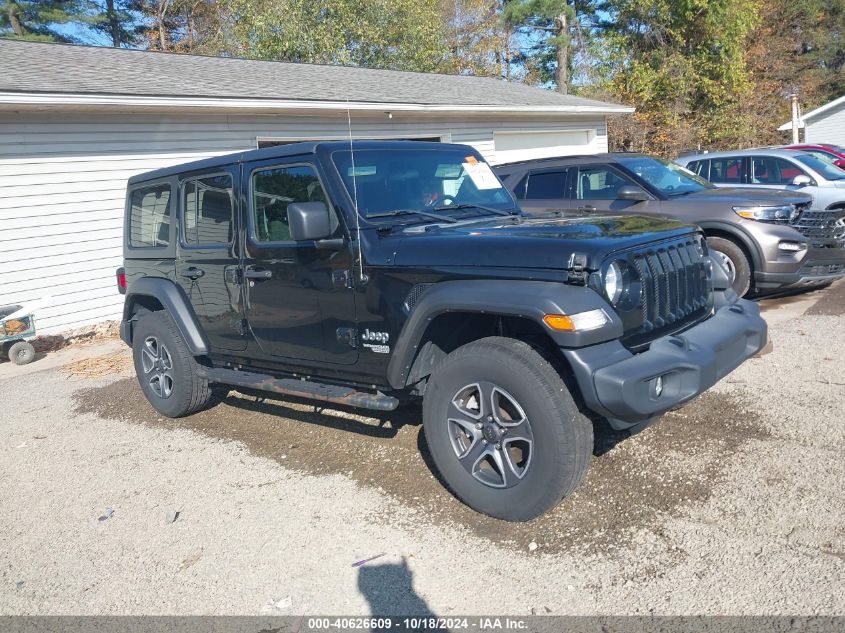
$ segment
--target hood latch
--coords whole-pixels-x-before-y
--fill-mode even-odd
[[[586,270],[588,259],[587,255],[582,253],[573,253],[570,257],[568,265],[568,283],[579,285],[586,285],[588,277],[588,274]]]

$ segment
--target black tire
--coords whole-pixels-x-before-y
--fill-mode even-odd
[[[133,332],[133,354],[135,370],[141,388],[151,405],[161,414],[173,418],[187,416],[205,407],[211,399],[212,391],[208,381],[198,376],[198,364],[186,346],[171,316],[162,310],[145,314],[138,320]]]
[[[732,287],[739,297],[743,297],[751,291],[752,279],[752,268],[751,263],[744,251],[739,245],[729,239],[711,236],[707,238],[708,249],[715,252],[716,258],[720,253],[724,258],[729,269],[729,273],[733,275]]]
[[[7,353],[10,360],[17,365],[23,365],[31,363],[35,359],[36,353],[35,349],[32,344],[26,341],[19,341],[12,344],[8,349]]]
[[[523,342],[508,338],[490,337],[467,344],[452,352],[433,373],[426,388],[423,404],[423,423],[426,440],[435,465],[445,483],[458,498],[475,510],[506,521],[527,521],[542,514],[559,503],[579,486],[584,477],[592,455],[593,431],[591,422],[580,413],[560,375],[539,353]],[[473,413],[473,402],[482,401],[498,404],[485,410],[478,406],[478,418],[471,415],[458,423],[449,414],[462,417],[461,411]],[[488,418],[494,407],[501,419],[524,420],[507,428]],[[514,454],[523,460],[522,476],[516,475],[515,461]],[[478,451],[488,451],[489,455],[476,459]],[[534,441],[520,440],[519,435],[530,435]],[[518,411],[517,415],[506,415],[505,409]],[[507,481],[499,471],[503,463]],[[474,432],[466,424],[473,421]],[[477,387],[476,396],[468,395]],[[465,433],[474,437],[458,438]],[[489,384],[497,388],[490,392]]]

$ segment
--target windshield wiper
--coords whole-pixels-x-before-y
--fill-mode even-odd
[[[400,209],[377,213],[366,215],[367,219],[378,218],[395,217],[405,215],[417,215],[449,223],[454,223],[458,221],[456,219],[445,215],[414,209]]]
[[[518,215],[518,213],[515,209],[505,210],[472,203],[463,203],[455,205],[445,205],[434,207],[434,211],[458,210],[469,209],[473,208],[499,215],[508,216]]]

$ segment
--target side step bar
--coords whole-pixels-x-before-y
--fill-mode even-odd
[[[301,380],[292,378],[280,379],[264,374],[220,368],[199,367],[199,375],[211,382],[243,387],[327,402],[380,411],[393,411],[399,406],[399,399],[382,394],[375,394],[357,391],[352,388]]]

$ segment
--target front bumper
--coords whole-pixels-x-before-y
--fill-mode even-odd
[[[561,350],[572,367],[586,406],[609,420],[612,427],[618,430],[644,426],[661,414],[693,398],[710,387],[764,347],[767,341],[767,327],[756,304],[744,299],[720,308],[713,316],[684,332],[655,340],[647,351],[632,355],[618,340],[583,348]],[[657,395],[655,379],[662,377],[662,391]]]
[[[755,272],[755,286],[759,289],[782,289],[808,287],[829,284],[845,276],[845,262],[837,262],[833,263],[823,260],[814,260],[806,263],[797,271],[789,273]]]

